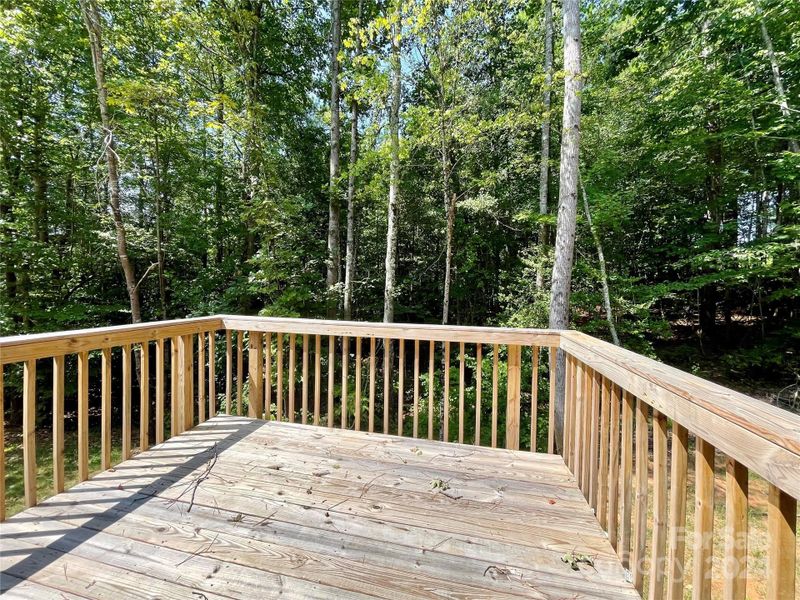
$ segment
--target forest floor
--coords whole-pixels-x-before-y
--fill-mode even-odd
[[[766,575],[767,501],[768,487],[767,482],[751,472],[749,481],[748,580],[748,598],[758,599],[766,597]],[[24,509],[23,457],[21,428],[12,428],[5,431],[7,515],[12,515]],[[721,596],[724,577],[725,477],[725,458],[717,452],[716,463],[716,500],[715,504],[713,586],[714,597]],[[37,432],[37,496],[40,501],[53,495],[52,482],[52,431],[40,428]],[[694,514],[694,461],[690,459],[687,495],[685,597],[691,597]],[[69,429],[65,434],[65,489],[78,483],[77,464],[77,432]],[[101,471],[100,427],[89,429],[90,446],[89,451],[90,475]],[[121,429],[112,429],[112,465],[121,462]],[[649,507],[652,511],[652,472],[651,472]],[[133,430],[131,440],[138,441],[138,431]],[[652,512],[649,517],[652,524]]]

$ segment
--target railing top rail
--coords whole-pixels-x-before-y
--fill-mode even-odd
[[[86,329],[12,336],[0,337],[0,365],[85,351],[132,343],[154,340],[172,336],[183,335],[222,328],[222,320],[217,316],[201,317]]]
[[[692,432],[796,498],[800,498],[800,416],[643,356],[576,331],[563,331],[560,338],[561,348]]]
[[[473,327],[469,326],[363,322],[313,319],[295,319],[264,317],[245,317],[233,315],[219,315],[225,327],[229,329],[261,331],[265,332],[344,336],[370,338],[379,338],[495,344],[513,344],[558,347],[559,332],[555,330],[493,327]]]

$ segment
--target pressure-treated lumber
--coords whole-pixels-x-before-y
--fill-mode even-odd
[[[677,423],[673,423],[672,428],[670,494],[668,546],[667,583],[667,599],[672,600],[682,600],[684,587],[685,535],[687,494],[688,446],[688,430]]]
[[[30,359],[24,362],[23,371],[23,464],[24,498],[26,507],[36,506],[37,494],[36,477],[37,473],[36,452],[36,373],[37,367],[35,359]]]
[[[248,382],[249,386],[248,399],[248,417],[255,418],[262,418],[264,413],[263,398],[263,340],[261,332],[249,332],[248,337]]]
[[[726,489],[725,536],[725,570],[723,597],[727,600],[744,600],[746,596],[747,578],[748,491],[748,470],[743,465],[728,457],[726,461]]]
[[[64,370],[65,364],[63,356],[53,357],[53,424],[52,428],[53,436],[53,490],[56,494],[64,491]],[[2,386],[2,376],[0,376],[0,386]],[[0,419],[4,413],[0,412]],[[1,435],[0,440],[4,440]],[[0,460],[4,459],[0,455]]]
[[[714,465],[715,447],[701,438],[697,438],[695,452],[695,525],[693,555],[693,578],[692,583],[694,600],[708,600],[711,596],[713,545],[714,505]]]
[[[767,597],[771,600],[791,600],[796,597],[797,547],[796,537],[797,517],[797,500],[785,493],[772,484],[769,489],[768,508]]]

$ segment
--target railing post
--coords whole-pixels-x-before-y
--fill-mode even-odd
[[[519,450],[520,399],[521,379],[521,346],[517,345],[508,345],[507,350],[507,395],[506,418],[506,449]]]
[[[263,338],[261,332],[249,331],[248,354],[249,379],[248,410],[248,417],[259,419],[263,417]]]
[[[180,363],[182,390],[182,407],[183,418],[181,432],[186,431],[192,428],[194,419],[194,379],[193,356],[193,335],[186,335],[180,337]]]
[[[797,500],[770,483],[769,489],[768,508],[768,551],[767,570],[768,574],[767,589],[767,597],[771,600],[780,600],[794,598],[796,581],[796,542]]]
[[[37,476],[35,427],[36,419],[36,359],[31,359],[24,362],[23,389],[23,452],[24,474],[24,492],[26,508],[35,506],[37,501],[36,474]]]

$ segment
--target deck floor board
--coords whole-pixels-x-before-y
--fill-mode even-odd
[[[159,598],[238,598],[261,597],[320,598],[637,598],[613,550],[560,457],[241,418],[220,415],[6,521],[0,532],[0,589],[10,597]],[[592,556],[595,564],[574,571],[561,559],[568,551]]]

